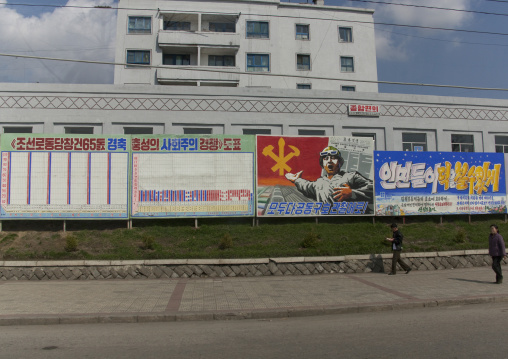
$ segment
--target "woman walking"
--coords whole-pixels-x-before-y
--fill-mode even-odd
[[[494,224],[490,226],[489,245],[489,254],[492,258],[492,268],[496,274],[496,284],[501,284],[503,279],[501,267],[501,261],[506,255],[505,244],[503,238],[499,233],[499,230],[497,225]]]

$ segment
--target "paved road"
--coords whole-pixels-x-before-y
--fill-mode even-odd
[[[223,358],[265,359],[352,358],[506,358],[508,347],[506,343],[506,322],[508,318],[508,303],[488,303],[486,304],[424,308],[395,312],[357,313],[296,318],[286,318],[255,320],[193,322],[62,325],[0,327],[0,358],[173,358],[204,358],[208,359]]]
[[[494,274],[489,267],[433,271],[414,271],[407,275],[403,273],[392,276],[377,273],[347,274],[335,274],[308,276],[190,279],[74,281],[5,281],[0,283],[0,325],[76,323],[165,321],[287,317],[414,308],[472,303],[508,301],[508,284],[500,285],[493,284]]]

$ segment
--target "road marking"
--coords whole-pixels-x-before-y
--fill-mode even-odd
[[[178,311],[180,306],[184,291],[188,280],[186,279],[180,279],[176,285],[174,290],[168,302],[168,304],[166,308],[166,311]]]

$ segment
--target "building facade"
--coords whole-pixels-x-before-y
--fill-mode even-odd
[[[508,101],[504,100],[356,92],[281,90],[273,89],[160,86],[20,84],[0,84],[0,125],[3,133],[12,132],[87,134],[265,134],[276,135],[349,136],[370,137],[375,139],[375,150],[489,152],[508,152]]]
[[[117,23],[117,34],[115,62],[126,65],[115,65],[115,85],[168,85],[275,88],[286,89],[309,89],[378,92],[373,14],[373,10],[354,8],[325,6],[321,0],[314,4],[301,4],[282,2],[275,0],[223,0],[203,1],[153,0],[120,0]]]

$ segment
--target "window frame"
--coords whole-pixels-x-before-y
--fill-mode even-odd
[[[235,67],[236,65],[236,56],[234,55],[208,55],[208,66],[215,67]],[[211,56],[212,58],[213,56],[216,63],[216,58],[221,57],[222,59],[223,65],[210,65]],[[225,61],[224,61],[226,57],[234,59],[233,60],[233,65],[225,65]]]
[[[236,23],[230,22],[216,22],[212,21],[208,23],[208,29],[210,32],[227,33],[236,33]],[[233,31],[223,31],[211,30],[210,28],[212,24],[217,25],[226,25],[224,28],[228,25],[232,25],[233,29]]]
[[[402,142],[402,151],[415,151],[414,147],[417,146],[423,146],[423,152],[427,152],[428,150],[428,138],[427,133],[423,132],[402,132],[401,136]],[[404,140],[404,135],[424,135],[425,139],[425,141],[424,142],[415,140]],[[405,143],[410,145],[410,149],[404,149],[404,147]]]
[[[191,31],[192,25],[193,24],[189,21],[179,21],[163,20],[163,31]],[[179,26],[179,28],[169,29],[167,28],[167,24],[172,24],[170,23],[177,24],[188,24],[188,30],[187,28],[183,28],[183,26]]]
[[[245,29],[246,33],[246,39],[270,39],[270,22],[268,21],[250,20],[246,20],[246,25]],[[257,34],[259,33],[254,32],[249,32],[249,23],[266,23],[267,25],[267,30],[266,37],[264,36],[251,36],[249,35]],[[263,34],[265,33],[261,33],[259,34]]]
[[[150,65],[151,63],[151,50],[143,49],[126,49],[126,63],[128,66],[145,65]],[[129,62],[129,52],[140,53],[148,53],[149,60],[148,63],[142,62]]]
[[[260,128],[242,128],[242,134],[245,135],[271,135],[272,133],[271,134],[272,129]]]
[[[298,136],[326,136],[326,130],[310,129],[298,129]],[[300,132],[307,132],[307,134],[304,134]]]
[[[33,126],[25,126],[21,125],[17,126],[13,126],[7,125],[8,126],[3,126],[3,133],[33,133]],[[8,131],[6,132],[6,128],[10,130]],[[12,128],[12,131],[10,131],[11,130]],[[28,130],[29,128],[29,132]]]
[[[466,152],[470,153],[475,152],[474,139],[474,134],[468,134],[452,133],[451,136],[451,147],[452,152]],[[472,142],[460,142],[454,141],[454,136],[471,136]],[[463,151],[463,145],[466,146],[472,146],[472,151]],[[454,150],[454,145],[459,145],[459,150]]]
[[[348,92],[356,92],[356,86],[345,85],[341,85],[341,91]],[[353,90],[345,90],[345,88],[349,88]]]
[[[340,56],[340,69],[341,73],[355,73],[355,67],[354,62],[355,64],[354,57],[352,56]],[[351,65],[352,70],[350,71],[345,71],[344,68],[342,60],[344,59],[351,59],[352,61],[352,67]]]
[[[269,73],[271,72],[270,59],[270,54],[268,53],[246,53],[246,72],[264,72]],[[266,71],[249,71],[249,57],[252,56],[267,56],[268,58],[268,70]],[[250,68],[257,68],[266,67],[264,66],[251,65]]]
[[[310,83],[297,83],[296,85],[297,87],[295,88],[299,89],[310,90],[312,89],[312,84]],[[305,87],[300,87],[303,86]]]
[[[353,43],[353,27],[343,26],[338,26],[338,31],[339,43]],[[344,40],[342,39],[341,34],[341,29],[345,29],[349,30],[350,37],[350,41]]]
[[[495,152],[498,153],[508,153],[508,135],[496,135],[494,136]],[[506,139],[506,143],[498,143],[498,138],[501,139],[503,138]],[[502,151],[498,151],[498,147],[501,147]]]
[[[167,66],[190,66],[191,58],[190,54],[163,54],[162,65]],[[177,56],[187,56],[188,58],[188,64],[167,64],[165,59],[169,57],[175,57]],[[176,58],[175,59],[176,61]]]
[[[305,41],[309,41],[310,39],[310,25],[308,24],[295,24],[295,39],[298,40]],[[307,28],[307,33],[298,32],[298,26],[306,26]],[[299,37],[299,35],[306,35],[307,37],[308,38]]]
[[[67,134],[94,134],[95,130],[94,126],[64,126],[64,133]],[[83,131],[84,129],[89,130],[91,130],[91,132],[87,131]]]
[[[152,27],[153,21],[152,16],[145,16],[142,15],[138,16],[128,16],[127,27],[127,34],[130,35],[151,35],[153,31],[153,25]],[[149,19],[150,21],[150,26],[149,31],[141,31],[138,29],[133,29],[136,30],[131,32],[130,25],[130,19],[132,18],[138,18]]]
[[[311,58],[310,54],[296,54],[296,71],[310,71],[312,70],[311,63]],[[308,68],[299,68],[300,65],[298,63],[299,58],[308,57]]]

